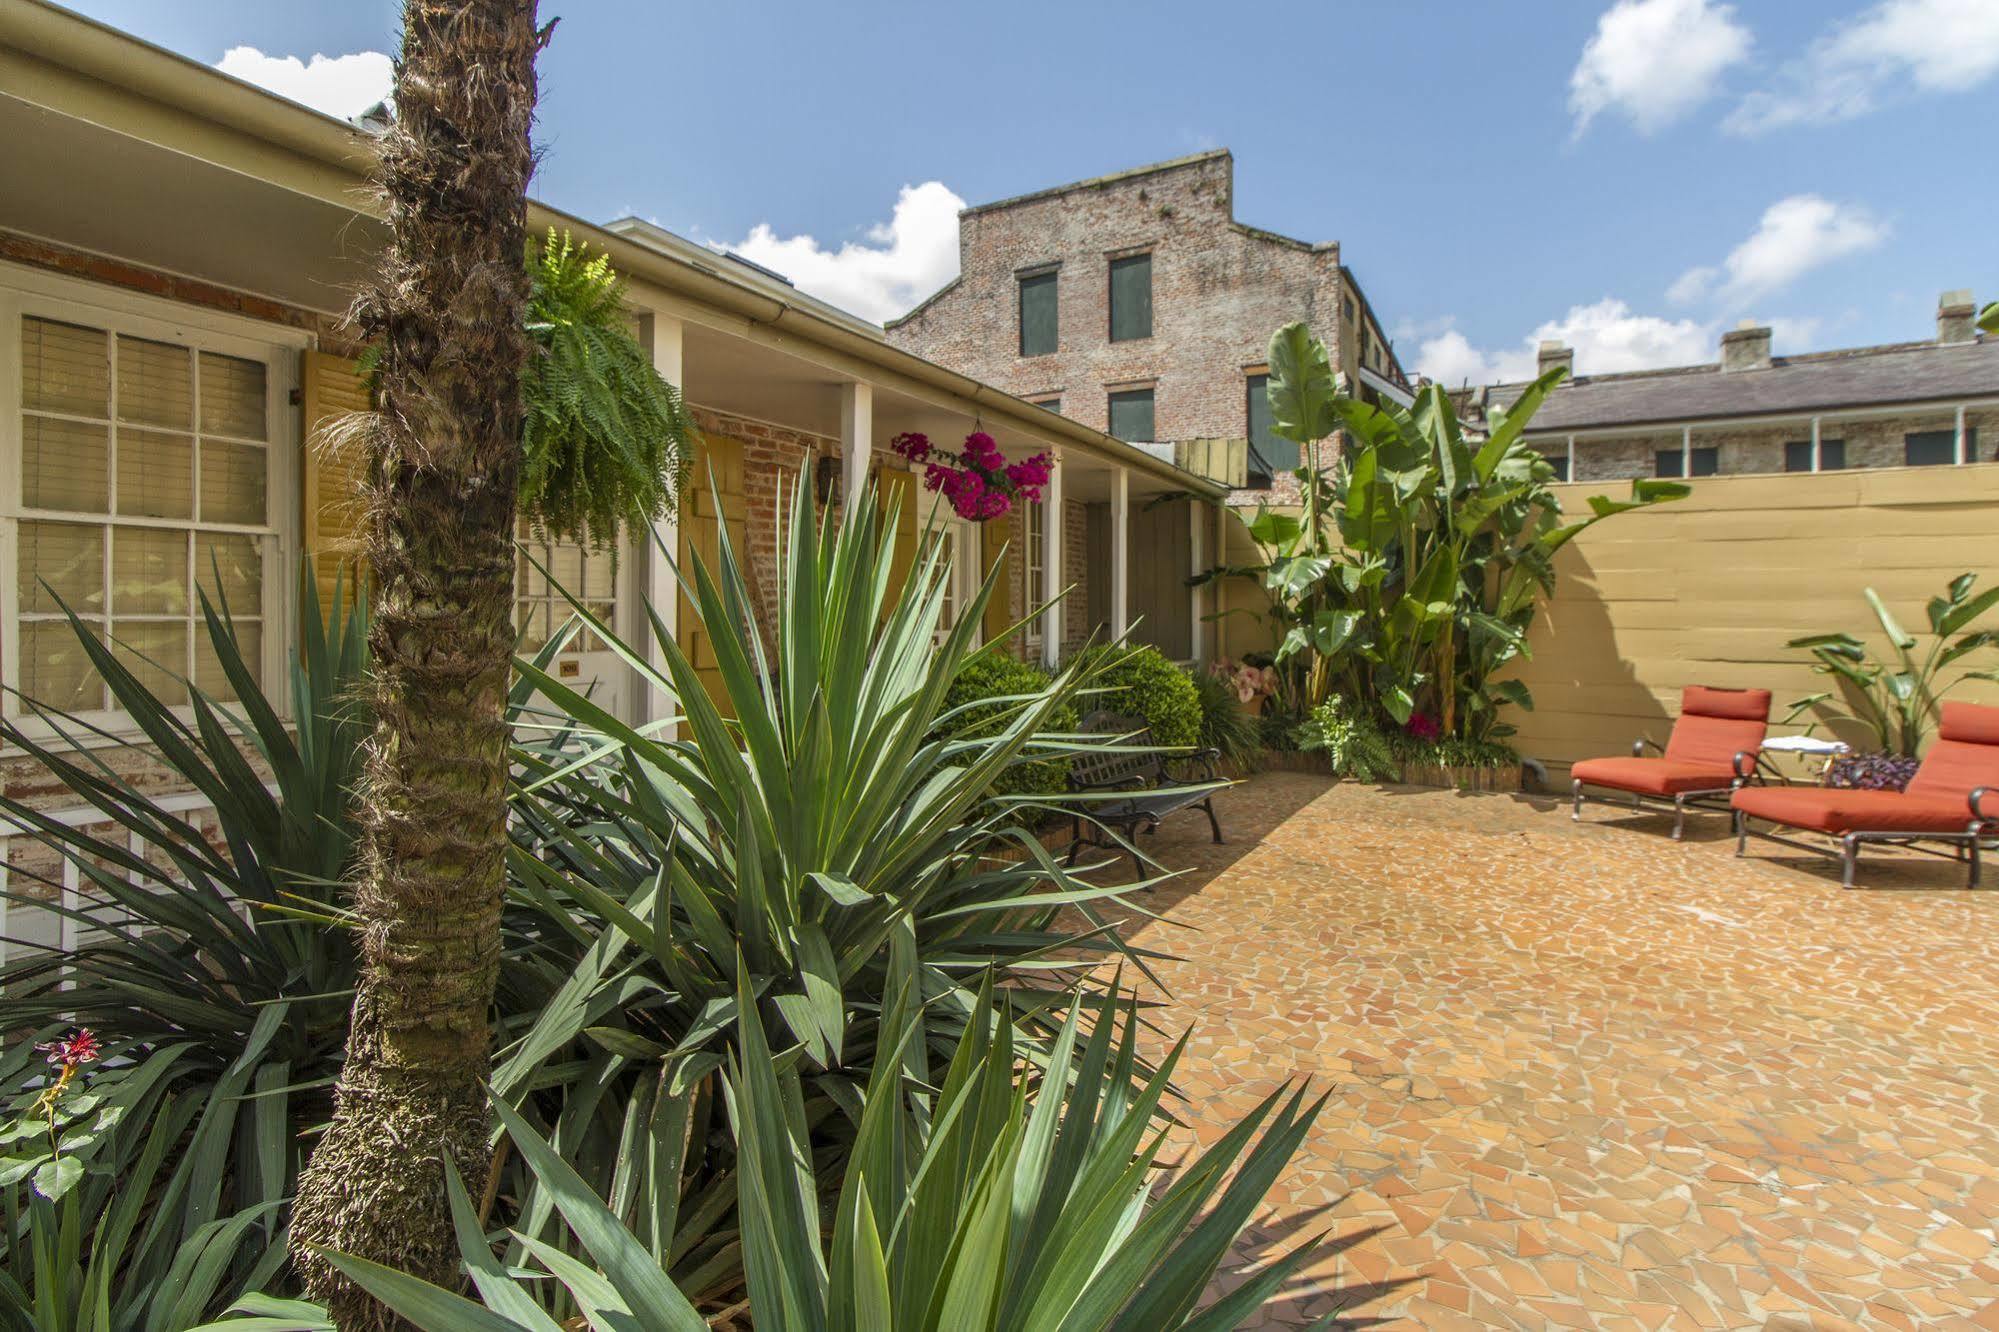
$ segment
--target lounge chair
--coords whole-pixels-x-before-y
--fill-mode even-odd
[[[1680,712],[1664,749],[1656,756],[1646,756],[1647,738],[1634,741],[1631,756],[1584,760],[1572,766],[1573,818],[1580,822],[1585,799],[1614,803],[1610,797],[1585,793],[1585,786],[1611,789],[1634,806],[1670,807],[1675,817],[1672,838],[1682,839],[1688,805],[1725,809],[1723,802],[1737,784],[1736,755],[1747,753],[1753,760],[1766,734],[1771,696],[1768,690],[1689,686],[1683,692]]]
[[[1980,884],[1980,840],[1999,840],[1999,707],[1947,701],[1942,707],[1940,732],[1907,788],[1901,792],[1817,787],[1741,786],[1731,797],[1740,855],[1745,853],[1749,836],[1812,852],[1836,855],[1842,860],[1842,886],[1853,887],[1860,846],[1869,842],[1898,845],[1927,853],[1968,859],[1967,888]],[[1751,819],[1837,838],[1838,850],[1752,828]],[[1948,851],[1920,844],[1931,842],[1947,843]]]

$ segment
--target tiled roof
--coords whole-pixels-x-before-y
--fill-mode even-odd
[[[1532,434],[1682,421],[1797,413],[1999,395],[1999,338],[1977,342],[1952,344],[1908,344],[1774,359],[1770,368],[1723,372],[1717,363],[1669,370],[1577,378],[1553,392],[1533,418]],[[1487,394],[1487,400],[1509,404],[1525,389],[1525,384],[1495,385]]]

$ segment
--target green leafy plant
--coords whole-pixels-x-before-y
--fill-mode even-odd
[[[1881,753],[1908,758],[1917,757],[1936,724],[1941,697],[1968,680],[1999,681],[1999,670],[1965,668],[1946,681],[1946,669],[1989,648],[1999,647],[1999,629],[1975,629],[1975,622],[1999,604],[1999,586],[1974,594],[1975,574],[1967,572],[1952,580],[1942,595],[1932,597],[1925,606],[1930,640],[1926,645],[1897,621],[1871,586],[1863,594],[1890,649],[1888,659],[1877,658],[1868,641],[1842,630],[1791,639],[1786,646],[1808,650],[1815,660],[1814,671],[1836,681],[1841,706],[1826,707],[1836,699],[1833,692],[1816,693],[1793,702],[1790,722],[1816,709],[1825,720],[1851,722],[1868,731]]]
[[[1225,761],[1240,771],[1247,772],[1255,768],[1264,749],[1259,719],[1244,706],[1231,679],[1212,670],[1192,675],[1199,699],[1201,719],[1197,745],[1217,751]]]
[[[1037,699],[1053,682],[1045,671],[1006,652],[1003,645],[993,645],[968,657],[945,695],[944,706],[949,716],[948,729],[953,738],[970,739],[1001,733],[1013,712]],[[1022,760],[1000,774],[992,788],[1002,795],[1054,795],[1066,789],[1068,763],[1061,759],[1033,759],[1030,753],[1023,753]],[[1079,720],[1075,705],[1067,703],[1049,716],[1049,727],[1053,732],[1073,733]]]
[[[530,251],[528,263],[532,283],[526,319],[533,350],[523,376],[523,463],[519,483],[519,509],[536,527],[553,535],[610,547],[624,530],[662,518],[675,503],[694,427],[677,388],[663,380],[633,335],[620,280],[605,254],[590,256],[586,246],[551,228],[547,237]]]
[[[1334,695],[1322,701],[1307,724],[1300,728],[1300,749],[1326,752],[1333,774],[1363,782],[1382,782],[1399,778],[1400,760],[1369,714],[1358,712],[1342,696]]]
[[[1153,743],[1164,748],[1187,748],[1199,743],[1203,715],[1200,694],[1190,675],[1154,647],[1111,644],[1085,650],[1077,655],[1076,665],[1089,675],[1093,693],[1080,704],[1084,713],[1100,710],[1142,718],[1150,729]]]
[[[1264,508],[1247,525],[1264,559],[1257,565],[1214,570],[1210,576],[1254,576],[1269,594],[1269,617],[1281,638],[1277,659],[1292,681],[1282,693],[1307,714],[1333,692],[1400,725],[1422,711],[1439,718],[1443,734],[1471,740],[1501,739],[1513,729],[1499,714],[1505,705],[1532,708],[1531,694],[1503,669],[1524,652],[1539,598],[1553,587],[1555,553],[1597,520],[1690,493],[1683,483],[1637,479],[1627,500],[1590,497],[1590,517],[1567,522],[1551,489],[1555,469],[1523,437],[1528,421],[1565,372],[1553,371],[1530,384],[1511,405],[1489,410],[1482,440],[1464,428],[1442,386],[1426,385],[1410,410],[1349,397],[1333,376],[1325,349],[1299,323],[1278,331],[1271,342],[1269,391],[1275,431],[1306,446],[1310,462],[1298,471],[1304,500],[1302,517]],[[1318,448],[1338,427],[1348,443],[1329,479],[1317,469]]]
[[[1005,992],[981,986],[939,1084],[914,1080],[896,1057],[877,1062],[865,1088],[853,1151],[836,1190],[823,1186],[804,1117],[798,1061],[771,1045],[758,1021],[742,1021],[727,1066],[744,1163],[738,1200],[751,1316],[759,1327],[864,1332],[985,1332],[1048,1327],[1206,1332],[1235,1327],[1317,1252],[1311,1239],[1262,1269],[1203,1311],[1196,1308],[1217,1267],[1324,1104],[1281,1087],[1204,1153],[1160,1183],[1155,1168],[1171,1131],[1158,1112],[1183,1042],[1135,1089],[1136,1002],[1070,994],[1052,1062],[1075,1075],[1039,1078],[1016,1045]],[[529,1122],[501,1102],[498,1113],[590,1263],[517,1234],[547,1275],[524,1279],[495,1257],[461,1181],[449,1180],[460,1241],[479,1303],[377,1265],[333,1254],[328,1259],[424,1332],[559,1331],[541,1292],[557,1287],[593,1326],[649,1332],[698,1332],[709,1324],[660,1264],[652,1245],[628,1229]],[[901,971],[885,1020],[893,1050],[924,1044],[917,972]],[[736,1012],[755,1012],[748,974],[736,986]],[[832,1193],[830,1235],[815,1200]]]

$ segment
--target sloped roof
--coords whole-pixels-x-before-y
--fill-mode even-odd
[[[1999,395],[1999,338],[1956,344],[1914,343],[1776,358],[1769,368],[1723,372],[1718,364],[1577,378],[1553,392],[1535,415],[1530,432],[1536,434],[1696,420],[1805,413],[1850,408],[1945,401]],[[1488,389],[1487,401],[1511,404],[1527,385],[1509,384]]]

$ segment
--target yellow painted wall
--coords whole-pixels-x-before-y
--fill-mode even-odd
[[[1520,727],[1520,752],[1560,766],[1589,756],[1628,753],[1632,737],[1645,733],[1663,742],[1684,684],[1770,688],[1775,721],[1794,699],[1830,686],[1786,640],[1813,632],[1846,630],[1886,647],[1861,592],[1873,585],[1908,631],[1920,634],[1927,626],[1924,604],[1962,571],[1976,572],[1982,589],[1999,581],[1999,463],[1957,467],[1872,469],[1819,474],[1701,478],[1688,499],[1613,517],[1583,534],[1558,556],[1558,585],[1530,635],[1533,657],[1518,672],[1535,694],[1536,711],[1509,710]],[[1555,487],[1567,511],[1586,512],[1586,495],[1606,491],[1601,482]],[[1974,682],[1950,696],[1999,704],[1999,688]],[[1987,668],[1999,665],[1999,651],[1976,659]]]

